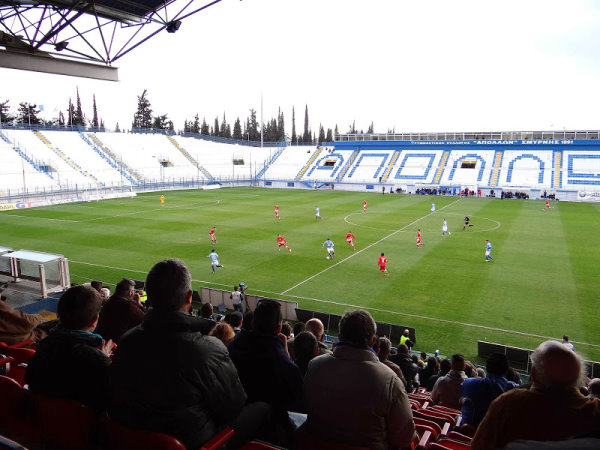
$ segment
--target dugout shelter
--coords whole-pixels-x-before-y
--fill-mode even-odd
[[[63,255],[53,254],[27,250],[20,250],[0,255],[0,265],[4,266],[4,261],[8,261],[9,269],[9,273],[15,283],[25,280],[32,281],[39,284],[40,293],[42,298],[48,297],[50,293],[61,291],[70,287],[70,277],[68,261]]]

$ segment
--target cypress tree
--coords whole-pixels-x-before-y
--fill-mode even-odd
[[[74,115],[74,107],[72,103],[71,97],[69,97],[68,110],[68,120],[67,125],[71,126],[73,125]]]
[[[332,142],[334,141],[332,129],[330,128],[328,128],[326,138],[326,142]]]
[[[305,111],[304,126],[304,130],[302,138],[303,143],[311,143],[312,139],[312,134],[309,127],[308,108],[306,104]]]
[[[73,119],[73,125],[77,125],[84,126],[85,124],[81,103],[78,87],[76,89],[76,104],[75,111]]]
[[[260,141],[260,137],[259,126],[257,121],[256,112],[254,109],[250,109],[250,116],[248,120],[248,126],[249,140],[254,141]]]
[[[320,144],[324,142],[325,140],[325,132],[323,127],[320,123],[319,128],[319,132],[318,143]]]
[[[219,126],[218,117],[215,117],[214,126],[212,135],[215,136],[220,136],[220,130]]]
[[[292,131],[291,140],[293,144],[297,144],[298,143],[298,139],[296,134],[295,117],[295,111],[293,106],[292,113]]]
[[[203,120],[200,130],[200,134],[205,135],[210,135],[210,129],[204,117]]]
[[[92,126],[94,127],[98,127],[99,125],[98,117],[97,106],[96,101],[95,94],[93,94],[93,113]]]
[[[243,136],[241,126],[240,119],[238,116],[234,124],[232,137],[239,140],[243,139]]]
[[[12,117],[9,113],[10,108],[9,105],[9,100],[5,100],[4,102],[0,103],[0,120],[3,124],[7,122],[12,121]]]

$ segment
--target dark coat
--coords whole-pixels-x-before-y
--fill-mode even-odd
[[[102,338],[96,334],[79,331],[70,331],[59,326],[40,342],[35,354],[29,362],[26,374],[26,381],[31,391],[51,397],[65,398],[77,401],[95,410],[102,411],[106,410],[108,394],[108,371],[111,361],[99,348],[102,344]]]
[[[189,448],[198,448],[238,415],[246,402],[246,397],[235,368],[223,343],[216,338],[202,335],[208,329],[206,320],[190,316],[182,312],[168,312],[149,310],[142,324],[125,334],[116,350],[110,372],[111,405],[108,411],[114,420],[135,428],[160,432],[176,437]]]
[[[418,366],[414,363],[409,355],[397,353],[397,354],[390,355],[389,360],[398,365],[402,372],[407,383],[407,391],[411,392],[415,383],[415,376],[418,371]]]
[[[229,352],[236,367],[245,390],[248,395],[248,402],[262,401],[268,403],[273,409],[274,416],[279,423],[286,423],[287,411],[294,408],[301,401],[302,391],[302,376],[298,367],[285,352],[283,344],[278,336],[261,334],[251,331],[243,331],[229,344]]]
[[[112,295],[104,304],[101,311],[96,331],[99,334],[106,340],[111,339],[118,343],[123,334],[132,328],[140,324],[144,318],[145,314],[145,309],[133,300],[115,295]]]

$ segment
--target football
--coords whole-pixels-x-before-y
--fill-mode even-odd
[[[327,256],[326,259],[329,260],[331,259],[330,256]]]

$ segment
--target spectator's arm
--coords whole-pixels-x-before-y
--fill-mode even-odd
[[[393,377],[389,386],[390,390],[389,395],[391,402],[389,414],[387,418],[386,424],[388,440],[392,447],[397,448],[404,448],[409,446],[415,435],[415,425],[413,419],[411,407],[405,390],[398,377]]]
[[[439,401],[440,400],[439,383],[441,379],[441,376],[436,382],[433,388],[431,395],[432,400],[433,404],[437,404]]]
[[[473,424],[473,420],[474,412],[473,404],[471,399],[472,395],[471,383],[467,383],[466,381],[461,384],[461,401],[462,405],[461,409],[462,421],[463,424]]]

